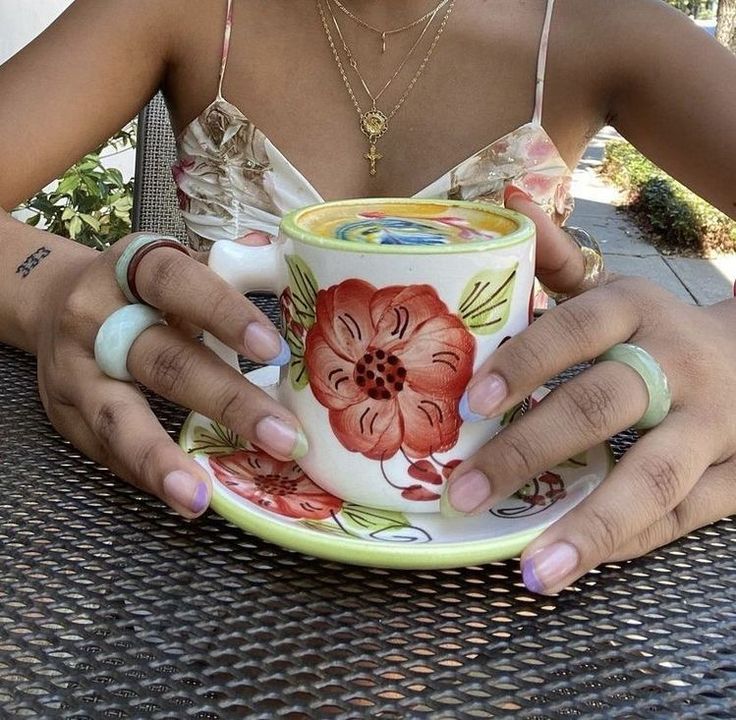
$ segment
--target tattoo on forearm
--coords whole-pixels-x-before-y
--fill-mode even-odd
[[[26,278],[39,263],[51,253],[51,250],[45,247],[41,247],[26,258],[16,269],[16,274],[21,274],[21,278]]]

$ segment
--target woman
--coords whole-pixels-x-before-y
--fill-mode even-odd
[[[571,298],[499,349],[471,381],[462,407],[467,420],[500,414],[560,370],[626,342],[638,346],[670,382],[671,408],[653,408],[644,375],[626,358],[598,364],[574,379],[454,471],[446,500],[459,513],[481,512],[541,471],[657,412],[657,426],[630,451],[599,489],[528,547],[521,560],[525,582],[535,592],[554,593],[601,562],[636,556],[736,510],[736,422],[731,408],[736,400],[736,300],[705,308],[690,307],[644,279],[597,276],[569,235],[555,226],[568,215],[570,170],[600,126],[610,122],[652,159],[732,217],[736,217],[736,58],[661,0],[493,0],[456,1],[322,0],[128,0],[124,4],[78,0],[50,29],[0,70],[0,206],[9,210],[123,125],[162,87],[178,134],[180,158],[175,170],[182,206],[197,250],[219,239],[266,243],[282,210],[313,200],[378,195],[501,200],[532,217],[539,227],[538,277],[548,287]],[[96,365],[92,348],[101,323],[126,301],[115,278],[115,265],[132,237],[101,254],[21,224],[3,213],[0,219],[0,339],[36,353],[40,394],[53,425],[85,453],[190,518],[208,506],[211,488],[203,471],[170,440],[133,384],[109,378]],[[137,257],[134,292],[172,320],[141,332],[127,354],[127,369],[136,380],[172,400],[217,419],[278,457],[300,457],[308,448],[296,418],[192,341],[189,326],[207,329],[235,350],[257,361],[282,363],[288,358],[277,332],[258,310],[187,255],[164,245]]]

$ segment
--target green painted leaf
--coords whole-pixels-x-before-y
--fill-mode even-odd
[[[559,464],[558,467],[573,468],[577,468],[584,467],[588,466],[587,451],[583,451],[583,452],[570,458],[564,462]]]
[[[315,276],[305,261],[297,255],[286,255],[286,261],[288,268],[289,283],[294,304],[294,314],[299,323],[308,329],[314,324],[316,316],[316,302],[318,286]]]
[[[431,540],[430,535],[422,529],[411,525],[403,513],[376,509],[346,502],[336,519],[347,534],[368,539],[370,538],[396,542],[425,542]]]
[[[309,379],[307,367],[304,360],[304,354],[305,350],[303,338],[291,329],[287,329],[286,340],[291,352],[291,358],[289,372],[290,381],[293,388],[298,391],[307,386]]]
[[[515,284],[518,263],[514,263],[513,267],[502,270],[486,270],[475,275],[466,286],[461,296],[458,313],[471,332],[478,335],[486,335],[495,333],[501,330],[508,321],[512,296]]]
[[[222,455],[229,454],[245,447],[243,443],[237,434],[227,428],[216,422],[210,421],[209,425],[205,426],[199,425],[195,427],[191,446],[188,451],[191,454]]]
[[[305,526],[312,530],[318,531],[322,533],[343,536],[346,534],[344,529],[337,525],[331,522],[320,521],[316,520],[300,520],[299,523]]]

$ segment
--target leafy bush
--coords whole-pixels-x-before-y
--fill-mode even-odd
[[[608,144],[601,172],[617,186],[628,193],[629,208],[635,212],[644,226],[655,234],[655,242],[665,252],[682,252],[701,256],[721,252],[736,252],[736,222],[670,177],[625,141],[617,141]]]
[[[71,238],[87,246],[104,249],[121,237],[131,232],[131,217],[133,190],[133,180],[125,182],[120,172],[114,168],[105,167],[101,158],[103,151],[119,151],[135,146],[136,134],[135,124],[131,124],[119,132],[104,145],[87,155],[63,174],[57,185],[48,191],[41,191],[20,208],[32,212],[25,222],[35,226],[40,224],[46,229],[54,233]]]

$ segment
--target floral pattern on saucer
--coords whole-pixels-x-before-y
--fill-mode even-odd
[[[470,517],[446,518],[438,514],[404,513],[371,508],[344,501],[319,488],[295,462],[274,459],[263,451],[245,443],[235,434],[213,421],[193,412],[183,428],[179,444],[209,471],[213,484],[213,509],[239,526],[275,543],[316,556],[343,562],[385,567],[418,568],[454,567],[515,556],[532,539],[586,496],[600,483],[613,465],[612,456],[606,444],[599,445],[536,477],[512,496],[484,515]],[[420,482],[435,485],[452,471],[454,463],[442,468],[423,458],[413,463],[409,473]],[[525,404],[509,412],[504,422],[514,422],[528,407],[538,404],[548,391],[540,388]]]

